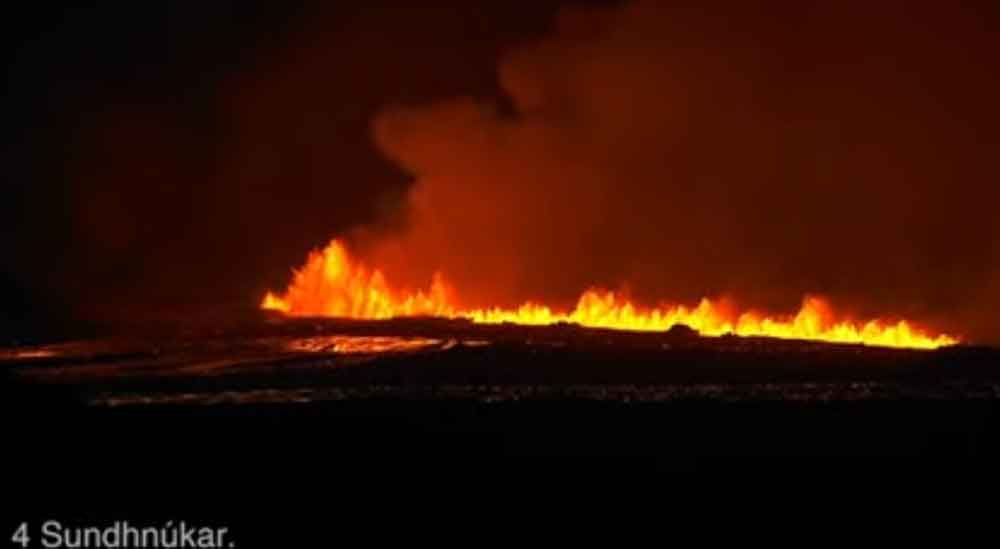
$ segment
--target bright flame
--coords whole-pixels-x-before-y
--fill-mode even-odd
[[[583,293],[572,312],[554,311],[544,305],[528,302],[515,309],[464,309],[457,306],[453,293],[438,275],[428,291],[402,292],[391,288],[380,271],[372,270],[353,260],[340,242],[334,239],[323,252],[313,251],[303,268],[295,272],[293,280],[283,296],[267,293],[260,307],[296,316],[322,316],[376,319],[411,316],[432,316],[452,318],[467,318],[478,323],[511,323],[539,325],[567,322],[584,326],[641,331],[664,331],[677,324],[687,325],[703,335],[717,336],[731,333],[742,336],[762,336],[893,347],[929,349],[957,343],[957,339],[948,335],[932,335],[904,320],[892,323],[877,319],[861,322],[836,318],[829,303],[821,297],[806,296],[799,311],[792,316],[769,316],[753,311],[735,313],[725,303],[704,298],[693,308],[677,305],[646,308],[635,305],[612,292],[590,289]]]

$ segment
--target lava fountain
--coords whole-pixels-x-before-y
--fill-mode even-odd
[[[393,288],[379,270],[370,268],[350,256],[345,246],[339,240],[332,240],[324,250],[311,252],[304,266],[295,272],[291,283],[283,294],[267,293],[260,307],[294,316],[321,316],[363,319],[383,319],[412,316],[430,316],[450,318],[465,318],[478,323],[513,323],[531,325],[543,325],[564,322],[590,327],[640,331],[663,331],[679,324],[687,325],[703,335],[716,336],[728,334],[849,343],[901,348],[932,349],[957,343],[959,338],[944,334],[934,335],[906,320],[891,322],[879,318],[861,321],[838,317],[827,299],[806,295],[798,312],[788,315],[773,315],[752,311],[738,312],[721,300],[702,299],[696,306],[666,305],[647,307],[635,304],[611,291],[592,288],[583,292],[573,310],[557,311],[541,303],[527,302],[514,309],[499,308],[471,309],[462,308],[456,293],[439,274],[427,290],[405,291]]]

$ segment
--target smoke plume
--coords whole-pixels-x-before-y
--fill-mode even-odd
[[[500,97],[460,97],[419,106],[385,108],[373,122],[373,135],[380,150],[415,178],[406,200],[406,225],[387,238],[359,239],[367,256],[393,279],[422,287],[441,270],[471,305],[513,305],[530,298],[568,305],[588,286],[625,287],[640,301],[693,302],[703,296],[727,295],[748,306],[791,311],[806,293],[823,293],[861,315],[903,315],[982,341],[1000,338],[1000,283],[996,174],[999,81],[991,60],[986,13],[918,9],[910,3],[775,3],[772,10],[754,6],[720,9],[668,7],[665,2],[641,1],[615,8],[563,10],[548,37],[508,51],[499,62]]]

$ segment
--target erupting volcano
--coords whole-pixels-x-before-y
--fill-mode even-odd
[[[702,299],[695,307],[664,304],[654,307],[640,306],[609,291],[593,288],[583,291],[573,311],[557,311],[541,303],[527,302],[516,308],[462,308],[456,292],[438,275],[427,290],[406,291],[393,288],[379,269],[370,268],[351,257],[341,241],[333,240],[324,250],[311,253],[305,265],[295,273],[293,280],[283,296],[268,292],[261,304],[262,308],[299,316],[323,316],[365,319],[384,319],[409,316],[430,316],[450,318],[466,318],[478,323],[509,323],[539,325],[565,322],[590,327],[643,331],[662,331],[677,325],[687,325],[706,337],[733,334],[741,336],[761,336],[892,347],[930,349],[957,343],[957,338],[944,334],[932,334],[906,320],[890,322],[879,319],[860,321],[838,317],[825,299],[806,295],[799,311],[792,315],[771,315],[753,311],[739,312],[723,300]]]
[[[215,486],[222,471],[239,484],[257,488],[264,479],[311,488],[335,469],[379,503],[417,476],[440,485],[441,473],[384,462],[477,463],[459,482],[511,468],[479,465],[488,457],[657,456],[683,469],[718,456],[972,456],[1000,454],[1000,69],[1000,0],[950,2],[573,0],[252,2],[98,2],[55,9],[49,4],[11,18],[9,67],[0,222],[0,404],[12,417],[4,437],[19,443],[7,468],[37,493],[37,480],[81,472],[104,481],[213,472],[196,486]],[[287,529],[264,533],[226,521],[241,543],[285,537]],[[587,490],[598,480],[588,467],[567,483]],[[432,517],[444,530],[466,518],[446,511]],[[476,517],[502,516],[477,505]],[[350,512],[358,498],[336,498]],[[516,472],[511,482],[537,482]]]
[[[961,340],[991,341],[993,315],[978,305],[998,296],[996,218],[973,186],[984,176],[960,171],[971,164],[959,154],[948,158],[923,138],[955,133],[949,122],[907,125],[939,110],[938,91],[924,97],[927,81],[889,81],[901,71],[853,62],[898,58],[893,51],[877,57],[864,48],[829,49],[842,35],[805,32],[769,42],[771,19],[751,10],[738,16],[763,28],[732,34],[730,16],[695,13],[641,0],[616,7],[564,10],[555,15],[551,29],[500,53],[490,89],[384,103],[369,120],[376,151],[393,166],[399,184],[369,191],[375,180],[349,178],[360,189],[377,195],[362,218],[332,209],[311,216],[340,224],[312,234],[348,235],[363,261],[351,256],[341,240],[311,255],[284,293],[268,293],[261,306],[288,314],[373,319],[413,316],[464,318],[478,323],[575,324],[587,327],[658,331],[684,324],[709,337],[730,334],[921,349],[939,348]],[[740,309],[718,294],[735,296],[756,309]],[[637,289],[636,294],[607,291],[621,284]],[[815,52],[815,59],[797,42],[801,38]],[[816,14],[806,18],[819,24],[829,18]]]

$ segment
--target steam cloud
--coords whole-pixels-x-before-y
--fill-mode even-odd
[[[373,135],[382,152],[416,178],[407,199],[407,226],[387,238],[364,239],[366,255],[393,279],[421,287],[440,269],[472,305],[510,305],[532,298],[568,305],[587,286],[628,287],[639,300],[693,302],[702,296],[729,295],[745,305],[793,311],[804,293],[821,292],[867,316],[887,313],[913,317],[981,341],[999,340],[1000,296],[1000,216],[996,216],[997,98],[1000,92],[980,14],[917,12],[912,3],[844,4],[762,10],[757,6],[714,12],[639,1],[620,8],[562,11],[550,36],[507,53],[498,65],[502,97],[452,99],[424,106],[387,108],[373,122]]]

